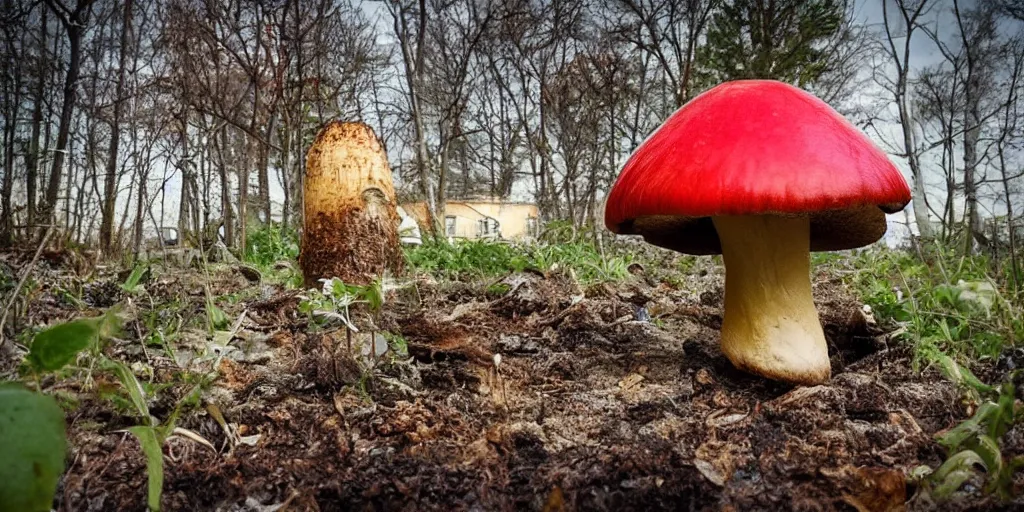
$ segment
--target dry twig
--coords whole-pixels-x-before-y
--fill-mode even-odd
[[[0,349],[5,344],[4,327],[10,310],[20,291],[40,256],[55,227],[51,224],[44,235],[32,259],[25,268],[17,284],[13,290],[4,308],[2,315],[0,315]]]

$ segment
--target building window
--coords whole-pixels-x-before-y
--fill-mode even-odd
[[[535,217],[527,217],[526,222],[527,235],[535,237],[539,236],[538,229],[538,219]]]
[[[495,218],[487,217],[478,221],[478,237],[489,238],[498,236],[500,224]]]
[[[456,232],[456,216],[445,216],[445,227],[447,236],[455,236]]]

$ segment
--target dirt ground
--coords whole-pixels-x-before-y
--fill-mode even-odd
[[[974,493],[942,506],[911,499],[916,491],[905,475],[921,464],[938,467],[945,455],[933,436],[970,416],[960,392],[934,370],[911,371],[911,352],[859,313],[861,305],[835,276],[817,275],[814,292],[832,352],[833,377],[826,385],[793,388],[734,371],[718,349],[722,296],[721,275],[705,269],[672,285],[639,269],[630,282],[582,287],[568,274],[528,272],[472,282],[437,283],[423,276],[413,286],[391,291],[376,325],[360,314],[362,332],[348,338],[343,329],[317,327],[298,311],[299,293],[249,281],[238,271],[225,266],[211,274],[211,289],[240,291],[234,302],[221,305],[236,322],[228,343],[212,346],[203,330],[183,328],[173,339],[174,353],[137,342],[149,334],[153,316],[166,323],[202,313],[204,277],[195,270],[154,271],[122,339],[110,342],[106,354],[134,364],[139,378],[155,385],[151,414],[162,421],[191,387],[182,381],[185,369],[217,366],[218,379],[177,423],[212,443],[212,448],[180,435],[165,443],[164,510],[270,511],[281,510],[981,510],[1018,510],[1022,503],[1002,505]],[[58,491],[58,511],[145,510],[146,461],[135,438],[121,430],[139,421],[76,379],[48,379],[43,386],[69,403],[70,465]],[[64,277],[68,262],[42,261],[40,285],[28,309],[28,323],[40,324],[76,314],[57,292],[79,278]],[[113,274],[82,287],[86,313],[125,299]],[[371,358],[367,341],[375,329],[403,336],[408,347]],[[1024,454],[1024,437],[1019,426],[1006,436],[1005,452]],[[148,310],[146,305],[172,302],[180,309]],[[5,261],[14,269],[22,259],[9,255]]]

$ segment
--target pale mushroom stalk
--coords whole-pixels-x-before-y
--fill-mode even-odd
[[[716,216],[711,218],[721,243],[726,272],[724,310],[721,340],[722,353],[738,368],[774,379],[796,383],[813,384],[825,381],[831,376],[827,345],[817,311],[812,298],[810,276],[810,219],[805,216],[745,215],[741,216]]]

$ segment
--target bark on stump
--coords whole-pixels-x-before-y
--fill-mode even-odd
[[[371,128],[364,123],[333,121],[322,128],[308,152],[303,196],[304,222],[299,261],[306,287],[319,286],[318,279],[336,277],[350,284],[366,284],[386,271],[396,273],[402,270],[403,260],[398,233],[399,218],[391,172],[383,147]]]

